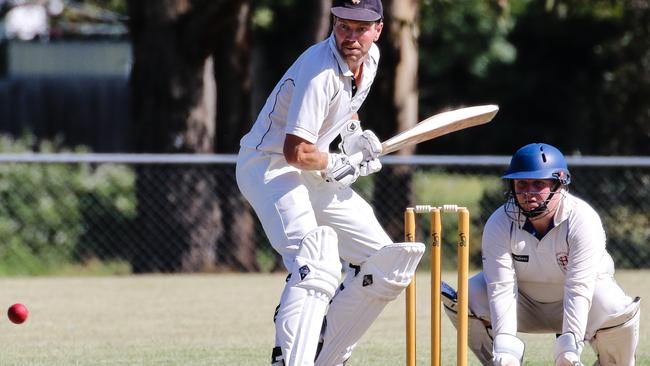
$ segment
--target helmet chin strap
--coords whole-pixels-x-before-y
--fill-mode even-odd
[[[542,203],[537,207],[528,211],[524,210],[519,204],[517,201],[517,206],[520,208],[521,212],[525,217],[529,218],[533,218],[541,215],[547,211],[548,209],[548,202],[552,196],[552,193],[547,200]]]
[[[514,189],[514,186],[511,180],[511,189],[514,199],[515,203],[520,210],[521,214],[528,218],[532,218],[537,217],[543,214],[548,211],[548,204],[561,186],[560,182],[556,185],[549,195],[547,199],[542,202],[539,206],[534,208],[530,210],[526,210],[520,205],[518,200],[517,195]]]

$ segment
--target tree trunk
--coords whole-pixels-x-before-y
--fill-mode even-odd
[[[274,26],[257,31],[253,46],[248,51],[245,58],[250,61],[251,76],[241,79],[246,80],[251,79],[256,81],[250,85],[248,102],[253,114],[250,118],[239,118],[239,127],[242,135],[249,129],[274,85],[289,65],[301,52],[313,44],[326,38],[330,30],[330,17],[331,0],[313,0],[293,3],[279,2],[272,2],[268,5],[273,12]],[[250,211],[248,204],[234,197],[232,201],[223,211],[225,216],[233,215],[232,220],[236,225],[225,225],[237,231],[226,234],[225,241],[219,244],[219,248],[231,247],[235,254],[233,259],[221,258],[231,266],[240,269],[253,268],[242,264],[243,258],[253,253],[253,247],[250,242],[251,227],[259,223],[253,217],[249,217]],[[255,238],[256,252],[270,253],[273,257],[268,269],[275,271],[284,269],[284,265],[279,255],[271,248],[258,225],[255,233],[260,235]],[[237,99],[237,91],[243,83],[232,76],[232,72],[224,71],[223,78],[218,75],[219,90],[224,90],[223,81],[229,78],[237,85],[225,90],[232,95],[230,99]],[[237,151],[239,139],[233,139],[228,141],[220,141],[217,147],[220,152],[225,143],[237,144],[232,151]],[[218,119],[223,116],[222,102],[218,102]],[[221,132],[222,123],[218,122],[218,128]],[[304,29],[304,32],[295,32],[295,29]],[[220,251],[220,253],[227,253],[230,257],[230,251]],[[298,12],[301,17],[295,17]],[[230,242],[227,238],[234,238]],[[219,99],[223,96],[219,93]]]
[[[417,78],[418,62],[417,39],[418,29],[417,24],[418,0],[386,0],[384,4],[385,10],[384,29],[379,42],[381,53],[380,70],[367,106],[362,113],[368,116],[365,122],[366,128],[373,128],[383,140],[413,126],[418,122],[418,101]],[[393,219],[402,215],[405,207],[413,203],[414,197],[411,187],[413,171],[409,166],[386,166],[377,174],[373,199],[373,203],[379,220],[393,240],[399,241],[403,239],[403,226]],[[400,150],[397,154],[410,156],[415,150],[414,146]]]
[[[307,46],[321,41],[327,37],[330,30],[330,23],[331,15],[330,11],[332,4],[332,0],[312,0],[308,2],[301,2],[301,6],[309,6],[307,10],[309,14],[308,19],[310,19],[310,24],[311,28],[308,34],[309,34],[310,38]]]
[[[232,31],[221,33],[218,39],[215,54],[215,73],[218,87],[216,102],[218,112],[217,119],[216,151],[220,153],[237,153],[240,139],[248,130],[252,124],[251,101],[250,37],[250,5],[248,1],[242,1],[237,8],[232,9],[234,13],[228,16],[229,22],[226,26]],[[221,166],[219,170],[218,176],[234,178],[219,181],[218,193],[224,197],[220,202],[220,207],[223,214],[223,233],[216,242],[217,260],[219,267],[240,271],[260,271],[257,259],[257,243],[261,241],[256,235],[254,214],[250,206],[240,193],[234,179],[235,169],[231,166]]]
[[[136,152],[147,153],[214,153],[215,117],[215,89],[212,54],[215,40],[225,22],[223,18],[238,1],[144,0],[128,1],[134,62],[131,76],[132,106]],[[161,167],[140,167],[137,174],[138,224],[142,234],[134,254],[133,267],[135,272],[205,271],[215,265],[215,242],[222,230],[221,211],[215,198],[216,184],[214,176],[195,167],[182,166],[177,169],[166,169],[162,185],[160,176],[155,176]],[[171,170],[176,176],[167,176]]]

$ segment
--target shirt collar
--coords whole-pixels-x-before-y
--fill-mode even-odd
[[[537,232],[532,223],[529,219],[526,219],[522,229],[528,232],[534,236],[539,240],[540,240],[544,237],[538,232]],[[556,226],[553,221],[550,221],[552,222],[549,222],[549,226],[546,231],[547,233]]]
[[[563,191],[560,191],[556,194],[561,194],[560,202],[558,203],[558,207],[554,216],[554,225],[556,226],[568,219],[571,211],[571,206],[570,201],[571,201],[569,193],[563,188],[560,189]]]

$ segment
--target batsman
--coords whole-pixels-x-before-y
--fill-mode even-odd
[[[241,139],[236,171],[238,186],[255,211],[273,248],[280,254],[289,273],[275,315],[275,347],[272,352],[271,366],[319,365],[326,366],[343,365],[350,356],[354,347],[388,302],[395,300],[409,283],[424,252],[422,243],[393,243],[378,222],[370,205],[349,187],[357,178],[380,170],[381,143],[371,130],[362,130],[357,113],[369,92],[377,71],[380,51],[375,44],[383,29],[383,8],[380,0],[335,0],[332,9],[333,29],[329,38],[310,47],[293,63],[273,89],[251,130]],[[329,152],[330,145],[340,136],[339,152]],[[347,157],[363,152],[362,162]]]
[[[555,366],[581,366],[581,354],[586,342],[590,343],[598,358],[596,365],[631,366],[635,364],[635,353],[639,339],[640,299],[629,297],[614,279],[614,264],[606,248],[606,237],[599,215],[589,204],[568,192],[571,176],[564,156],[556,147],[542,143],[532,143],[521,148],[513,155],[508,169],[502,177],[507,184],[509,193],[506,203],[494,212],[485,225],[482,240],[483,271],[472,277],[469,282],[469,346],[483,365],[516,366],[523,364],[525,346],[517,333],[555,333],[553,358]],[[453,289],[443,285],[443,299],[446,311],[453,323],[457,325],[456,298]]]

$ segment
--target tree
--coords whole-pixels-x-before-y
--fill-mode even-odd
[[[248,0],[231,1],[169,0],[164,2],[146,1],[129,1],[130,26],[134,49],[134,63],[132,81],[136,145],[137,152],[234,153],[238,151],[239,139],[252,124],[251,101],[254,86],[251,81],[250,4]],[[161,232],[158,238],[141,238],[136,258],[149,259],[133,263],[135,271],[200,271],[217,267],[231,270],[258,271],[255,221],[250,208],[240,195],[234,181],[215,182],[216,175],[190,167],[178,167],[179,179],[173,179],[163,187],[154,187],[152,176],[158,168],[141,168],[138,172],[139,218],[138,227]],[[305,48],[307,42],[323,37],[329,25],[329,0],[308,2],[306,12],[314,16],[304,20],[309,30],[296,39]],[[234,178],[234,167],[220,167],[221,172]],[[275,44],[271,52],[279,51]],[[296,45],[286,42],[289,47]]]
[[[252,26],[253,50],[257,57],[253,58],[253,71],[254,79],[252,103],[254,111],[259,111],[275,84],[290,65],[305,49],[314,43],[323,40],[331,30],[330,23],[330,11],[332,0],[289,1],[266,0],[253,0],[253,22]]]
[[[623,1],[624,5],[620,22],[626,30],[619,33],[617,38],[603,47],[607,58],[617,61],[614,67],[606,73],[603,97],[599,105],[601,111],[604,115],[599,126],[594,126],[595,134],[594,143],[597,147],[594,152],[600,154],[620,154],[627,155],[650,154],[648,143],[650,139],[650,84],[650,29],[650,4],[646,1],[629,1]]]
[[[236,153],[239,148],[239,139],[248,131],[255,117],[252,112],[252,95],[255,87],[264,89],[265,84],[258,82],[264,78],[255,77],[256,85],[252,84],[251,69],[251,53],[260,46],[251,44],[251,7],[247,0],[241,3],[227,26],[233,32],[223,32],[219,38],[215,55],[215,73],[218,87],[217,100],[217,120],[216,151],[220,153]],[[249,205],[241,195],[236,185],[223,182],[218,191],[226,193],[220,203],[224,231],[217,243],[217,260],[221,266],[240,271],[259,271],[260,267],[257,258],[257,251],[261,249],[259,243],[264,243],[263,238],[256,237],[257,232],[256,227],[257,222]],[[307,22],[307,32],[299,33],[300,37],[286,37],[290,41],[284,42],[270,41],[266,56],[257,58],[258,65],[276,59],[276,54],[283,46],[291,50],[300,50],[325,37],[329,24],[330,0],[320,0],[301,3],[301,13],[309,15],[304,17]],[[265,8],[265,4],[258,4],[258,12],[262,8],[268,9],[274,14],[283,14],[277,3],[267,5],[273,7]],[[234,167],[223,167],[219,170],[229,176],[234,176]],[[268,73],[267,64],[257,68],[260,74]],[[274,269],[280,268],[282,262],[277,254]],[[274,30],[281,32],[290,29],[283,24]],[[260,90],[259,94],[266,93]]]
[[[441,138],[434,143],[418,146],[419,153],[472,154],[510,154],[524,142],[544,141],[555,145],[570,154],[598,155],[617,154],[627,155],[646,154],[650,133],[648,119],[649,102],[647,96],[650,84],[647,63],[649,51],[648,2],[631,0],[622,1],[596,0],[588,2],[575,0],[527,1],[501,1],[469,0],[464,2],[430,1],[422,2],[420,48],[420,115],[429,115],[448,106],[494,103],[502,108],[493,123]]]
[[[130,34],[133,46],[133,67],[131,76],[132,108],[136,153],[214,153],[215,135],[215,109],[214,46],[230,16],[237,13],[242,1],[226,0],[133,0],[128,2]],[[158,232],[158,237],[142,236],[134,254],[133,268],[136,272],[157,271],[200,271],[210,269],[215,265],[216,241],[223,231],[221,212],[216,191],[215,177],[192,167],[179,167],[176,171],[179,175],[160,186],[154,177],[159,167],[139,167],[137,180],[138,208],[138,227],[144,232]]]
[[[417,86],[418,56],[417,43],[418,27],[417,16],[419,8],[417,0],[384,0],[384,28],[379,43],[381,51],[380,69],[365,109],[362,113],[370,128],[376,131],[381,140],[414,126],[418,120],[418,91]],[[402,236],[403,228],[395,225],[394,217],[401,215],[404,208],[392,205],[384,198],[391,197],[397,202],[402,202],[406,205],[413,202],[413,193],[410,189],[413,171],[409,166],[386,166],[377,175],[373,200],[373,204],[379,220],[384,224],[389,236],[396,240]],[[414,147],[402,149],[398,154],[409,155],[414,152]],[[395,190],[395,186],[403,188]]]
[[[215,141],[215,149],[217,153],[237,153],[239,146],[239,140],[247,131],[252,122],[251,105],[251,94],[252,88],[250,64],[251,53],[250,36],[250,4],[246,1],[241,1],[224,25],[230,31],[220,33],[217,39],[215,52],[212,54],[215,61],[214,71],[217,84],[216,106],[217,110]],[[258,239],[255,235],[255,221],[252,210],[240,193],[233,179],[219,182],[218,192],[223,196],[219,203],[222,214],[223,231],[217,240],[216,246],[217,262],[220,267],[241,271],[260,271],[257,259]],[[235,168],[231,166],[220,166],[218,174],[225,177],[235,177]]]

